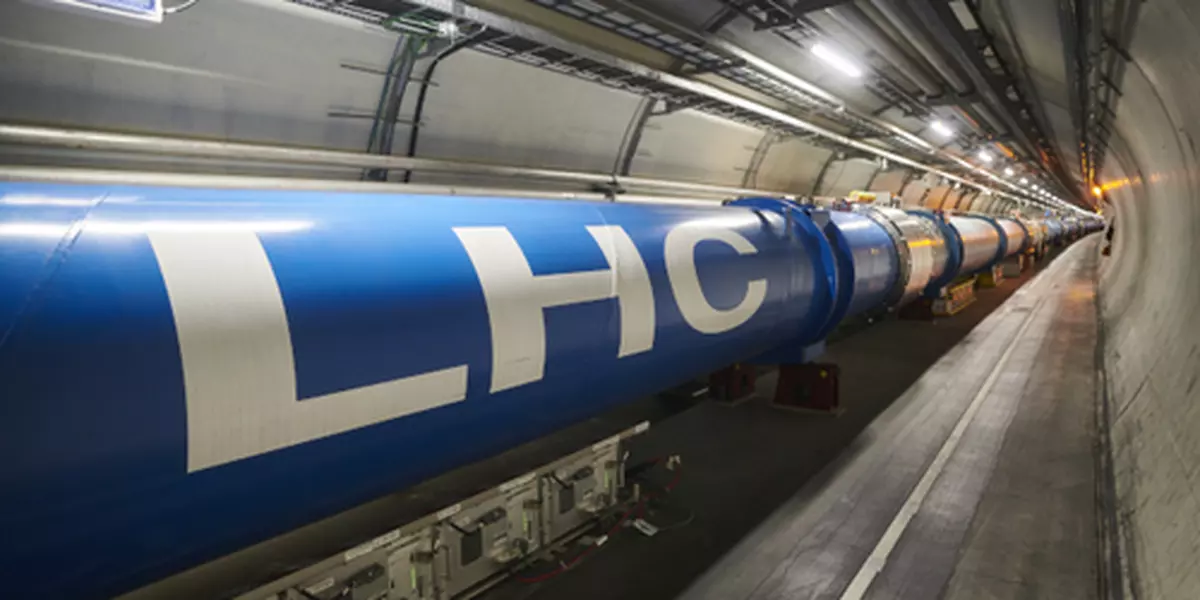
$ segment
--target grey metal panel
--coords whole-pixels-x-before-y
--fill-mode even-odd
[[[936,177],[931,177],[926,175],[912,180],[906,185],[901,194],[901,199],[904,206],[918,207],[924,205],[924,199],[932,186],[936,184]]]
[[[944,208],[952,188],[948,185],[943,184],[939,184],[930,188],[923,201],[923,205],[927,207],[935,210]]]
[[[451,157],[532,166],[610,172],[627,125],[639,102],[639,96],[477,52],[467,51],[460,53],[440,66],[436,81],[439,86],[430,90],[424,113],[419,154],[425,156]],[[634,173],[647,176],[668,175],[668,171],[656,174],[653,163],[649,167],[635,159]],[[670,119],[651,119],[651,124],[677,134]],[[644,148],[652,136],[648,129],[641,140]]]
[[[53,10],[23,2],[0,2],[0,119],[111,129],[128,129],[168,134],[247,139],[358,150],[365,149],[371,120],[327,117],[333,108],[375,108],[382,77],[338,66],[342,62],[381,66],[386,64],[395,44],[395,35],[365,29],[358,22],[310,12],[288,4],[247,0],[239,2],[204,2],[153,27],[133,27],[128,24]]]
[[[639,147],[631,166],[631,175],[660,177],[724,185],[741,186],[744,171],[762,135],[761,130],[693,111],[682,111],[652,119],[644,129]]]
[[[957,188],[951,188],[942,204],[941,208],[944,210],[949,210],[960,209],[959,205],[964,196],[964,190]]]
[[[844,196],[853,190],[863,190],[878,167],[877,161],[858,159],[836,161],[830,166],[818,194],[826,196]]]
[[[788,138],[775,143],[767,153],[760,168],[757,181],[758,185],[766,188],[790,190],[799,193],[807,192],[812,186],[824,161],[830,156],[831,150],[806,143],[802,138]]]
[[[902,187],[908,179],[910,173],[906,170],[900,169],[883,171],[879,173],[871,184],[871,188],[875,190],[888,190],[894,194],[898,194],[902,191]]]

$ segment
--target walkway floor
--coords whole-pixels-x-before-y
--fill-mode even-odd
[[[854,580],[984,385],[991,381],[943,463],[903,530],[890,536],[894,545],[876,576],[859,578],[862,597],[934,598],[1087,597],[1093,588],[1092,475],[1091,455],[1094,328],[1092,301],[1094,242],[1083,242],[1020,277],[979,292],[979,300],[954,317],[930,322],[888,319],[831,344],[827,358],[842,367],[842,395],[848,410],[835,419],[772,409],[760,400],[730,408],[707,402],[660,421],[633,442],[634,458],[679,453],[684,457],[684,474],[671,502],[691,513],[688,524],[649,538],[628,530],[613,538],[599,551],[563,575],[535,584],[511,582],[485,595],[488,600],[655,600],[679,597],[703,599],[840,598]],[[992,377],[999,359],[1008,354],[1001,371]]]
[[[1096,320],[1094,309],[1096,250],[1093,238],[1074,245],[984,321],[875,420],[856,443],[697,580],[681,597],[688,600],[913,598],[922,599],[1093,598],[1096,594],[1096,522],[1094,510],[1095,366]]]

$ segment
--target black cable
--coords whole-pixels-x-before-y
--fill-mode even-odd
[[[375,150],[377,135],[382,122],[387,100],[390,94],[395,69],[406,47],[408,38],[407,34],[401,34],[398,38],[391,57],[389,60],[379,98],[376,108],[371,130],[368,137],[367,152],[372,154]]]
[[[427,93],[435,70],[442,60],[461,50],[500,35],[500,33],[485,28],[475,33],[458,40],[440,52],[434,57],[426,68],[420,80],[420,87],[412,119],[406,156],[411,157],[415,155]],[[404,172],[403,180],[406,184],[411,181],[412,170]]]
[[[643,514],[640,518],[656,528],[660,533],[684,527],[692,523],[696,517],[695,511],[679,505],[674,505],[667,501],[667,496],[655,496],[647,504],[647,514]],[[681,518],[676,517],[674,521],[668,520],[672,513],[685,515]],[[658,520],[665,520],[666,524],[660,524]]]
[[[396,126],[398,121],[403,98],[419,53],[427,40],[413,36],[409,36],[401,62],[395,75],[395,80],[386,117],[386,126],[381,132],[380,150],[379,155],[391,155]],[[386,169],[383,173],[386,180]]]

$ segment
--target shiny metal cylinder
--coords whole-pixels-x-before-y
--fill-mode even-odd
[[[1049,218],[1044,221],[1047,233],[1047,243],[1061,244],[1065,238],[1066,232],[1066,228],[1064,224],[1060,219],[1054,218]]]
[[[1014,218],[1004,217],[998,217],[996,220],[1004,231],[1006,238],[1006,248],[1004,252],[1004,257],[1010,257],[1015,255],[1022,251],[1026,248],[1027,240],[1027,235],[1024,226]]]
[[[900,260],[900,276],[897,281],[896,289],[888,303],[893,306],[900,306],[917,298],[931,281],[942,274],[943,266],[946,262],[946,240],[932,223],[899,209],[871,206],[862,206],[860,211],[886,227],[896,244]]]
[[[947,219],[961,238],[963,255],[958,275],[968,275],[990,266],[997,258],[1000,242],[1000,233],[988,220],[979,217],[959,216],[951,216]]]

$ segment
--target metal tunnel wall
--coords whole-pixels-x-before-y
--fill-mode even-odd
[[[1110,185],[1105,215],[1116,220],[1112,257],[1104,263],[1100,277],[1100,306],[1105,338],[1103,354],[1107,370],[1118,511],[1135,598],[1195,598],[1200,586],[1200,432],[1200,262],[1200,212],[1196,140],[1200,133],[1200,41],[1200,5],[1189,0],[1167,0],[1144,3],[1129,51],[1133,59],[1124,77],[1113,145],[1101,179]]]

